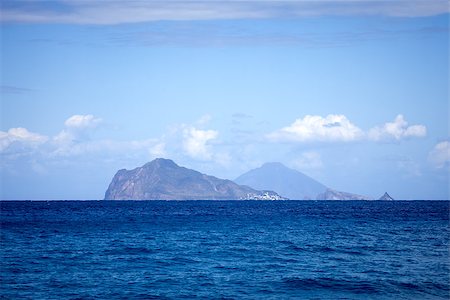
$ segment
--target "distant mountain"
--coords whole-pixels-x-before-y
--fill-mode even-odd
[[[390,201],[394,200],[386,191],[383,196],[378,199],[380,200]]]
[[[337,191],[332,189],[328,189],[323,193],[317,195],[316,200],[374,200],[371,198],[366,196],[360,195],[344,192]]]
[[[171,160],[159,158],[140,167],[130,170],[121,169],[116,173],[105,194],[105,200],[236,200],[240,199],[273,200],[286,199],[273,192],[269,191],[259,191],[246,186],[241,186],[229,180],[225,180],[203,174],[199,172],[179,166]]]
[[[329,188],[310,177],[298,171],[289,168],[278,162],[266,163],[259,168],[251,170],[235,179],[236,183],[249,186],[255,189],[266,189],[275,191],[288,198],[294,200],[344,200],[373,200],[370,197],[344,192],[337,191]]]
[[[273,163],[267,163],[256,169],[251,170],[235,179],[235,182],[242,185],[246,185],[259,190],[272,190],[290,199],[295,200],[315,199],[318,194],[323,193],[327,190],[326,186],[306,175],[298,171],[289,168],[280,163],[275,162]]]

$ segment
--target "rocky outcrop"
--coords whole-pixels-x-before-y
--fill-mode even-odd
[[[386,191],[383,196],[378,199],[379,200],[389,201],[393,201],[394,200]]]
[[[374,200],[371,198],[366,196],[355,194],[344,192],[337,191],[332,189],[328,189],[323,193],[317,195],[316,200]]]

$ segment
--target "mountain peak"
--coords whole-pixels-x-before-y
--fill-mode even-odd
[[[261,167],[251,170],[240,176],[235,181],[239,184],[246,185],[258,190],[273,190],[290,199],[294,200],[315,199],[316,195],[325,191],[326,187],[317,181],[302,173],[293,169],[287,167],[281,163],[277,162],[270,162],[262,165]]]
[[[287,167],[283,164],[279,162],[266,162],[268,163],[264,163],[260,168],[264,168],[277,169],[281,169],[283,168],[288,169],[288,167]]]
[[[145,168],[154,166],[163,167],[178,167],[178,166],[175,162],[170,159],[161,158],[157,158],[147,163],[142,167]]]

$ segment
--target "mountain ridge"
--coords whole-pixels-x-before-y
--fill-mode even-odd
[[[159,158],[131,170],[121,169],[116,172],[105,193],[104,200],[285,200],[289,199],[296,200],[375,200],[367,196],[334,190],[299,171],[289,168],[278,162],[265,163],[260,167],[244,173],[233,181],[204,174],[195,170],[180,166],[170,159]],[[393,200],[386,192],[379,200]]]
[[[204,174],[194,170],[179,166],[170,159],[159,158],[131,170],[122,169],[116,172],[105,194],[104,200],[240,200],[281,200],[286,198],[280,196],[276,193],[268,190],[260,191],[247,186],[242,186],[237,184],[230,180],[222,179]]]

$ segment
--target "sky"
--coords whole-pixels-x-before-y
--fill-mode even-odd
[[[117,170],[135,168],[158,157],[173,159],[177,164],[222,178],[232,179],[267,162],[279,162],[304,173],[334,189],[378,198],[386,191],[396,199],[449,199],[450,144],[449,107],[449,9],[447,1],[255,1],[59,1],[1,1],[0,30],[1,37],[0,152],[0,200],[102,199],[109,183]]]

